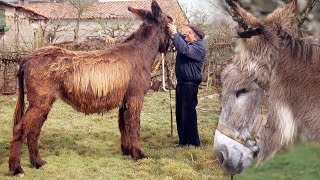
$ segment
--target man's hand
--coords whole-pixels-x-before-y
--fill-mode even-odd
[[[177,33],[177,28],[174,24],[168,23],[167,26],[169,31],[172,36]]]

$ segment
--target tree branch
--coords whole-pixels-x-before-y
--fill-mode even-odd
[[[299,19],[298,28],[301,28],[304,22],[311,11],[316,4],[316,3],[320,1],[320,0],[311,0],[309,4],[303,12],[300,21]]]

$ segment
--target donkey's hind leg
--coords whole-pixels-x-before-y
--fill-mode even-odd
[[[125,125],[124,126],[126,134],[124,134],[128,140],[129,145],[127,149],[130,149],[130,153],[132,158],[135,160],[141,159],[146,157],[142,152],[140,149],[140,114],[142,109],[143,97],[135,96],[133,97],[129,97],[127,100],[127,109],[124,115],[124,121]]]
[[[9,168],[13,175],[23,175],[24,173],[23,169],[21,168],[20,159],[21,150],[22,144],[26,137],[28,136],[28,145],[30,154],[30,158],[31,164],[37,167],[41,167],[45,162],[40,158],[37,141],[39,136],[40,130],[53,102],[51,99],[51,101],[47,101],[31,102],[26,112],[19,123],[14,127],[13,134],[13,139],[10,146]],[[42,106],[47,106],[45,107]]]
[[[41,130],[42,127],[52,106],[52,105],[55,100],[54,98],[47,98],[40,101],[39,101],[32,106],[30,112],[31,110],[30,117],[26,119],[27,123],[26,125],[27,133],[27,141],[29,152],[29,156],[31,165],[37,168],[37,169],[41,167],[46,163],[41,157],[39,151],[38,145],[38,141]]]
[[[14,127],[13,132],[13,138],[10,145],[9,169],[13,174],[14,175],[18,175],[20,176],[24,174],[24,172],[22,168],[21,167],[20,159],[21,151],[21,147],[23,142],[26,137],[25,128],[24,117],[22,117],[21,121]]]

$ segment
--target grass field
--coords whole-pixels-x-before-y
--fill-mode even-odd
[[[177,142],[176,127],[174,122],[173,138],[170,134],[170,121],[169,98],[168,92],[149,92],[145,100],[143,111],[141,115],[141,146],[143,151],[150,158],[134,162],[130,157],[121,155],[120,144],[120,135],[118,127],[116,110],[100,115],[86,115],[77,112],[61,101],[55,103],[42,130],[39,145],[43,159],[48,163],[39,169],[32,168],[29,164],[27,147],[25,143],[22,152],[22,165],[26,173],[24,179],[169,179],[215,179],[222,180],[230,178],[220,167],[214,155],[213,148],[213,134],[219,115],[220,108],[219,101],[219,95],[212,95],[213,91],[201,90],[199,95],[198,116],[198,123],[201,142],[201,148],[192,147],[178,148],[173,147]],[[304,178],[316,179],[320,177],[319,173],[320,161],[319,146],[313,145],[301,145],[288,152],[282,152],[272,160],[257,168],[254,166],[242,175],[236,176],[233,179],[287,179]],[[8,172],[8,162],[9,144],[12,134],[12,116],[16,100],[14,96],[0,96],[0,179],[13,179]]]
[[[320,179],[320,173],[319,169],[320,165],[320,146],[312,144],[299,144],[287,150],[283,151],[276,155],[274,159],[272,159],[261,166],[254,166],[241,175],[233,177],[236,180],[316,180]]]

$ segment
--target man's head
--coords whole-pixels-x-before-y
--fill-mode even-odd
[[[185,37],[185,41],[188,43],[194,42],[204,38],[205,37],[205,33],[200,29],[196,27],[192,26],[185,26],[182,30],[182,32]]]

